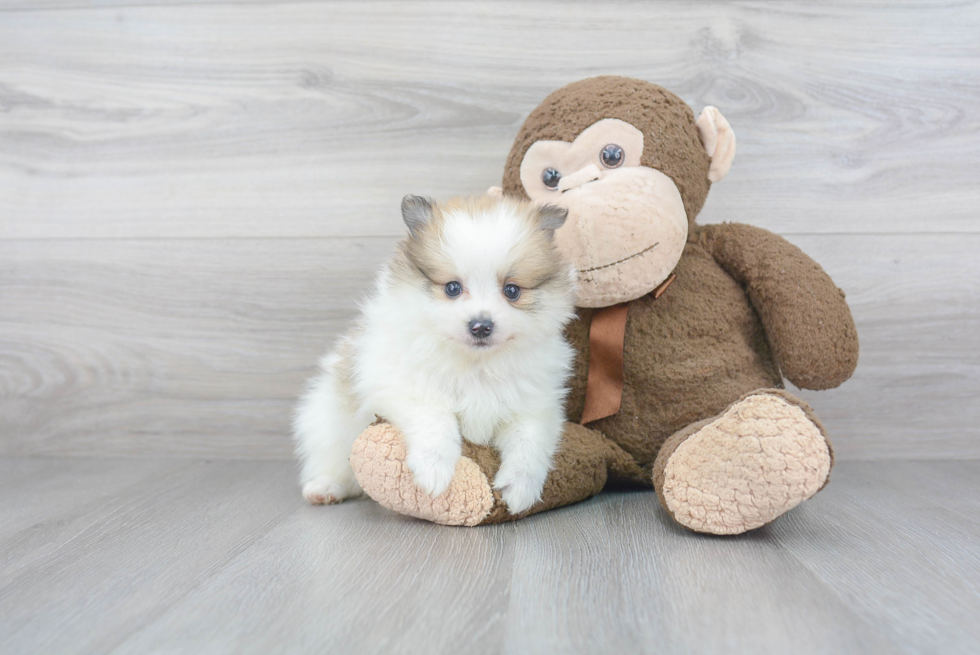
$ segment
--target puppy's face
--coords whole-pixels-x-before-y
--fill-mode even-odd
[[[574,279],[570,267],[561,258],[554,244],[553,233],[564,222],[565,210],[500,198],[455,199],[438,206],[424,198],[408,196],[403,203],[403,216],[410,231],[410,237],[402,243],[392,271],[397,283],[419,293],[418,317],[432,330],[454,346],[471,353],[487,353],[541,334],[551,335],[567,322],[574,300]]]

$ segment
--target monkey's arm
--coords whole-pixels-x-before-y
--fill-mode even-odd
[[[837,387],[852,375],[858,360],[858,338],[852,315],[841,291],[822,268],[799,249],[779,236],[758,227],[734,223],[701,226],[697,241],[708,250],[723,269],[746,288],[752,303],[760,317],[777,362],[785,378],[800,388],[825,389]]]

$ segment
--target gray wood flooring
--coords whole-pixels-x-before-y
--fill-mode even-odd
[[[511,524],[470,529],[442,527],[396,515],[365,499],[330,507],[305,506],[295,486],[293,465],[283,462],[182,460],[27,458],[0,460],[0,652],[5,653],[662,653],[980,653],[980,462],[843,462],[835,469],[833,483],[819,495],[768,527],[736,538],[711,538],[688,533],[667,521],[652,492],[605,493],[586,502]]]

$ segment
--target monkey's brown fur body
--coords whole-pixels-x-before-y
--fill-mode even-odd
[[[693,221],[708,195],[711,159],[690,107],[661,87],[628,78],[602,77],[574,83],[550,95],[528,118],[517,136],[504,173],[504,194],[527,197],[519,170],[531,145],[542,140],[571,142],[585,129],[608,117],[629,123],[644,132],[641,166],[660,171],[677,185],[689,223],[687,242],[673,269],[674,280],[657,299],[652,291],[662,280],[650,280],[649,292],[629,300],[625,331],[620,411],[581,427],[588,375],[591,320],[597,309],[583,308],[567,334],[578,352],[569,396],[566,435],[540,502],[525,515],[579,501],[600,491],[610,480],[652,487],[671,516],[694,531],[733,534],[764,525],[825,486],[834,457],[820,420],[806,404],[782,389],[784,377],[801,388],[834,388],[850,377],[858,361],[857,333],[843,294],[818,264],[785,240],[760,228],[737,224],[697,226]],[[492,450],[467,444],[453,484],[441,498],[431,499],[416,494],[399,452],[399,434],[391,425],[377,424],[356,442],[351,462],[366,492],[394,510],[444,523],[469,525],[513,520],[490,483],[500,462]],[[615,296],[615,275],[595,287]],[[623,244],[625,253],[638,252],[642,244]]]

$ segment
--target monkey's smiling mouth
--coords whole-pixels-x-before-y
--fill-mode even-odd
[[[635,258],[643,255],[652,250],[659,245],[659,242],[655,242],[654,244],[642,250],[617,261],[594,267],[585,269],[577,269],[577,273],[588,273],[612,267],[618,265]]]
[[[601,178],[597,178],[592,180],[590,180],[561,190],[561,195],[575,190],[580,190],[587,185],[595,182],[600,181]]]

